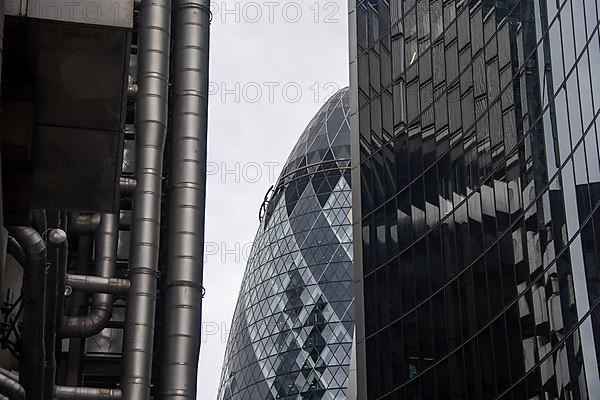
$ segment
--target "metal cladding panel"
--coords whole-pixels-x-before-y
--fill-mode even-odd
[[[118,193],[117,179],[120,173],[121,136],[114,132],[95,130],[58,127],[39,126],[36,133],[35,160],[35,167],[33,187],[33,207],[56,209],[79,209],[111,211],[114,207]]]
[[[70,24],[61,24],[43,21],[28,21],[30,39],[28,45],[35,55],[32,70],[35,82],[36,112],[35,120],[37,124],[55,125],[120,131],[122,127],[122,112],[127,82],[126,58],[128,53],[127,32],[119,30]]]
[[[18,187],[26,188],[13,210],[9,204],[12,214],[16,216],[27,215],[30,207],[91,210],[114,212],[118,204],[118,181],[121,170],[123,133],[125,118],[126,91],[128,81],[129,31],[122,29],[109,29],[97,26],[18,18],[8,16],[5,45],[10,60],[4,71],[3,102],[8,106],[18,106],[30,114],[28,118],[11,117],[3,111],[0,121],[3,131],[13,132],[9,141],[3,137],[3,153],[14,154],[13,147],[18,143],[21,154],[4,172],[7,182],[20,182]],[[31,148],[31,155],[23,153]]]

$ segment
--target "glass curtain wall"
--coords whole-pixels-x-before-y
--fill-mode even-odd
[[[600,394],[598,369],[600,338],[600,250],[600,181],[598,115],[600,111],[600,81],[599,0],[352,0],[350,4],[351,83],[355,265],[357,281],[357,353],[359,397],[371,400],[434,399],[594,399]]]

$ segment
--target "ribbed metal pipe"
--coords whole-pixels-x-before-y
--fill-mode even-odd
[[[121,389],[108,389],[100,388],[78,387],[56,386],[55,389],[55,398],[59,400],[119,400],[123,399],[123,395]]]
[[[88,337],[96,334],[105,328],[112,315],[113,303],[113,295],[106,293],[95,293],[92,297],[92,304],[88,315],[78,316],[64,317],[60,329],[60,333],[61,337]],[[110,278],[114,276],[117,253],[118,231],[118,215],[106,213],[101,216],[100,223],[96,231],[96,239],[95,274],[100,277],[106,278]]]
[[[1,369],[0,372],[0,394],[12,400],[25,400],[25,391],[22,385],[18,383],[18,375],[16,376],[8,371]]]
[[[164,322],[162,328],[162,340],[160,369],[160,399],[195,399],[199,352],[200,348],[204,226],[205,215],[206,159],[208,90],[209,26],[209,0],[174,0],[173,7],[174,13],[172,67],[172,121],[170,141],[171,151],[170,188],[168,218],[168,239],[164,301]]]
[[[127,294],[130,287],[130,282],[126,279],[96,276],[69,274],[67,276],[66,284],[74,290],[76,290],[93,293],[119,294],[122,295]]]
[[[123,348],[121,384],[124,398],[128,400],[147,400],[150,396],[154,327],[159,246],[161,191],[164,147],[165,143],[168,106],[169,56],[171,12],[171,0],[142,0],[139,17],[138,69],[137,79],[138,91],[136,106],[136,189],[134,195],[133,205],[129,277],[131,284],[127,299]]]
[[[23,328],[20,365],[21,374],[20,381],[27,394],[27,400],[42,400],[44,383],[45,367],[45,359],[44,324],[39,322],[45,320],[45,290],[47,249],[44,241],[38,232],[30,227],[10,227],[9,231],[25,252],[26,261],[23,278]]]

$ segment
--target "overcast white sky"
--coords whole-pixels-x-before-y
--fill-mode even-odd
[[[338,89],[348,85],[347,0],[250,1],[214,0],[212,6],[211,53],[209,117],[209,155],[204,283],[206,291],[203,307],[203,333],[199,375],[198,396],[204,400],[216,400],[227,337],[248,253],[258,225],[258,211],[267,190],[274,183],[289,153],[306,125],[325,100]]]

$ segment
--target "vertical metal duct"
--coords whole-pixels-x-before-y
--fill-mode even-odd
[[[128,400],[147,400],[150,396],[150,392],[156,297],[160,220],[162,166],[166,134],[168,106],[168,80],[171,10],[171,0],[142,0],[140,9],[138,59],[138,90],[136,106],[136,186],[133,205],[129,278],[132,285],[128,294],[124,327],[125,331],[121,383],[124,397]]]
[[[106,293],[95,293],[92,297],[92,305],[88,314],[81,316],[64,317],[60,329],[60,335],[63,337],[87,337],[95,335],[104,329],[108,323],[112,315],[113,305],[113,295]],[[101,216],[100,224],[96,231],[95,264],[95,275],[105,278],[112,278],[115,273],[117,252],[118,234],[118,214],[110,214],[106,213]]]
[[[174,0],[173,53],[172,75],[173,79],[170,138],[171,154],[170,187],[168,218],[166,277],[164,291],[164,320],[161,337],[163,341],[161,349],[160,398],[196,399],[197,368],[200,346],[204,227],[205,207],[208,85],[209,31],[210,15],[209,0]]]
[[[45,361],[44,324],[39,321],[44,321],[45,307],[44,299],[45,295],[46,267],[47,249],[42,237],[32,227],[10,227],[9,231],[24,250],[26,258],[26,263],[24,267],[23,286],[23,300],[24,304],[23,319],[23,329],[20,364],[20,382],[23,386],[27,394],[27,400],[43,400],[43,393],[45,368],[44,368]]]

